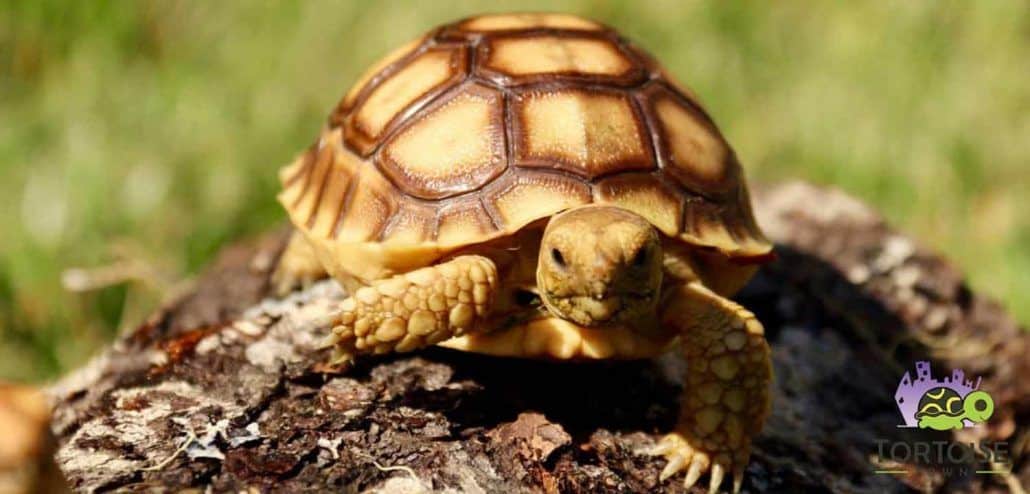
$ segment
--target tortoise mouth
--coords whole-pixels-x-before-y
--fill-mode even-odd
[[[632,322],[637,319],[647,311],[653,309],[655,297],[654,292],[633,292],[617,293],[600,296],[583,295],[579,294],[560,296],[550,293],[543,297],[548,308],[554,315],[583,326],[590,327],[602,327],[621,323]]]

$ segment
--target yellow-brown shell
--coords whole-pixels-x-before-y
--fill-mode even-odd
[[[645,53],[602,25],[574,16],[557,14],[485,15],[442,26],[393,52],[371,68],[338,104],[318,141],[280,174],[284,188],[279,197],[295,225],[306,235],[331,273],[368,280],[425,265],[456,249],[502,237],[564,209],[590,203],[614,204],[641,214],[666,235],[743,260],[765,257],[772,249],[753,219],[748,192],[736,156],[700,104]]]

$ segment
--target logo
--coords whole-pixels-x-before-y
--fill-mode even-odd
[[[958,434],[947,440],[938,433],[929,431],[952,431],[975,426],[986,422],[994,413],[994,401],[988,393],[980,389],[981,380],[977,378],[975,382],[966,379],[964,371],[957,369],[941,379],[934,379],[929,361],[918,361],[915,366],[915,378],[909,371],[904,374],[895,392],[895,401],[904,422],[897,427],[917,429],[896,434],[901,437],[876,439],[877,451],[872,460],[876,466],[874,474],[907,475],[915,465],[948,477],[974,474],[995,475],[1010,475],[1012,467],[1011,445],[1006,441],[993,441],[984,439],[976,442],[958,440]]]
[[[994,402],[989,394],[979,389],[980,377],[974,383],[970,380],[966,380],[963,369],[955,369],[951,376],[946,376],[941,380],[932,377],[930,362],[920,360],[916,365],[916,376],[914,380],[908,371],[902,378],[895,393],[896,404],[905,422],[898,427],[917,427],[923,429],[927,428],[942,431],[970,427],[986,421],[992,416],[994,409]]]

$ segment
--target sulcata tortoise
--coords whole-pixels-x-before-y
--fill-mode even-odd
[[[579,17],[557,13],[478,16],[442,26],[392,52],[369,70],[334,109],[317,142],[279,173],[283,188],[279,198],[296,229],[273,278],[281,291],[329,274],[353,295],[341,304],[330,339],[336,364],[344,365],[359,355],[407,352],[431,345],[496,355],[554,359],[632,359],[653,357],[675,346],[687,356],[688,372],[678,425],[651,452],[668,458],[661,480],[685,469],[688,488],[707,472],[713,492],[728,474],[739,491],[753,439],[769,412],[770,354],[761,325],[749,311],[729,299],[773,253],[755,221],[742,171],[732,150],[691,92],[674,82],[654,59],[607,27]]]

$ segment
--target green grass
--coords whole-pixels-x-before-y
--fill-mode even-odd
[[[1027,218],[1030,172],[1030,10],[1023,1],[734,3],[535,1],[500,6],[495,2],[240,2],[66,2],[18,0],[0,8],[0,223],[0,379],[48,379],[79,364],[119,330],[137,323],[177,281],[199,271],[222,244],[280,223],[284,217],[274,200],[276,169],[312,141],[329,110],[365,66],[398,44],[445,20],[482,11],[542,9],[576,11],[612,24],[650,50],[700,95],[739,153],[752,179],[768,181],[795,177],[838,186],[880,208],[897,225],[956,260],[978,289],[999,296],[1023,322],[1030,320],[1030,222]],[[138,266],[127,271],[144,279],[84,293],[69,293],[61,287],[61,273],[71,267],[107,266],[120,260]]]

